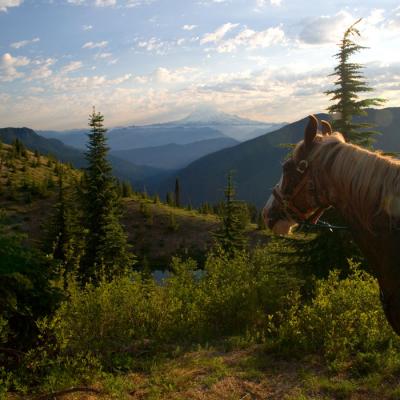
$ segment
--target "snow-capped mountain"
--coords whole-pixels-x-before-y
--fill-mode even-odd
[[[236,115],[220,112],[211,108],[199,108],[184,118],[170,123],[171,125],[207,127],[216,129],[225,135],[240,141],[245,141],[275,130],[286,124],[282,123],[267,123],[243,118]]]
[[[167,145],[172,143],[182,145],[213,139],[232,138],[238,141],[245,141],[277,129],[285,124],[281,124],[267,123],[246,119],[233,115],[221,112],[208,108],[200,108],[181,120],[158,124],[122,126],[109,129],[108,134],[108,144],[112,150],[122,150],[143,148]],[[82,131],[66,131],[62,132],[46,131],[40,131],[39,134],[48,138],[57,138],[66,144],[74,147],[84,149],[87,139],[86,134],[83,129]]]

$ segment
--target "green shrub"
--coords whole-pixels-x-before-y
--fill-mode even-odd
[[[281,308],[287,292],[298,287],[300,283],[293,273],[273,267],[265,250],[257,250],[252,257],[244,253],[239,254],[233,259],[221,254],[213,254],[208,257],[204,272],[196,272],[197,264],[192,260],[182,261],[178,259],[173,260],[171,275],[159,285],[151,278],[137,274],[115,278],[112,282],[101,282],[98,286],[88,285],[83,289],[75,285],[71,285],[69,299],[63,303],[56,315],[55,334],[58,342],[65,343],[65,351],[69,354],[77,354],[89,349],[95,357],[99,357],[109,367],[119,354],[135,354],[144,350],[156,350],[167,344],[190,343],[194,341],[204,341],[221,336],[264,329],[267,315]]]
[[[354,372],[361,374],[374,370],[377,366],[393,347],[400,349],[400,342],[386,321],[379,298],[379,287],[375,278],[351,265],[350,275],[345,279],[339,280],[339,271],[333,271],[326,280],[320,280],[316,282],[315,296],[310,303],[302,306],[299,295],[291,295],[292,306],[287,311],[276,315],[277,328],[276,332],[280,351],[296,354],[317,353],[323,354],[331,368],[335,369],[352,368]],[[385,351],[386,355],[382,356]]]

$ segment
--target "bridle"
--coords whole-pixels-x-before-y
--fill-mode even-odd
[[[306,185],[308,180],[309,162],[304,159],[299,162],[296,166],[296,171],[300,173],[302,177],[300,181],[290,195],[283,195],[278,184],[273,188],[272,194],[281,207],[287,217],[299,223],[307,222],[315,225],[323,213],[328,207],[319,206],[316,211],[311,214],[303,212],[293,203],[297,196]],[[314,198],[317,205],[319,204],[318,197],[314,191]]]

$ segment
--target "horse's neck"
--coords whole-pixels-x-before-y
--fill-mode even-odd
[[[338,188],[343,187],[340,182],[334,181],[341,179],[333,174],[328,170],[319,172],[320,179],[319,187],[321,199],[326,205],[330,205],[337,209],[345,220],[351,231],[356,242],[376,273],[382,287],[388,288],[388,290],[393,291],[400,289],[400,263],[398,255],[400,254],[400,218],[395,219],[389,217],[386,213],[382,211],[376,214],[372,213],[370,226],[366,227],[365,221],[362,218],[362,214],[355,211],[351,203],[352,201],[351,196],[339,192]]]
[[[318,173],[320,186],[322,193],[321,199],[336,208],[342,215],[351,229],[354,238],[364,255],[375,272],[379,282],[383,307],[388,320],[399,336],[400,333],[400,215],[397,203],[392,204],[392,200],[400,198],[398,194],[400,183],[400,165],[395,162],[391,169],[381,171],[369,169],[366,182],[373,182],[372,186],[369,191],[365,191],[366,186],[360,189],[355,183],[361,177],[353,174],[362,173],[358,167],[348,171],[343,171],[347,164],[341,164],[342,174],[347,173],[346,177],[336,173],[329,176],[329,165],[325,165]],[[364,200],[369,202],[365,208],[360,199],[352,199],[351,196],[359,196],[361,191],[365,199],[372,191],[376,191],[372,195],[379,193],[378,197],[371,197]],[[386,193],[381,191],[389,184],[393,187],[394,193]],[[384,179],[378,181],[374,178],[384,175]],[[364,167],[374,168],[375,163],[372,164]],[[345,193],[344,188],[348,188],[351,193]],[[371,173],[377,173],[381,174],[372,177]],[[381,207],[381,201],[385,202],[385,207]]]

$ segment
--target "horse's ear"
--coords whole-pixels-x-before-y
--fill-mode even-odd
[[[315,138],[318,130],[318,122],[317,118],[313,115],[309,115],[309,121],[305,130],[304,142],[306,150],[310,149]]]
[[[321,120],[322,132],[323,135],[331,135],[332,133],[332,128],[329,122],[325,121],[326,120]]]

